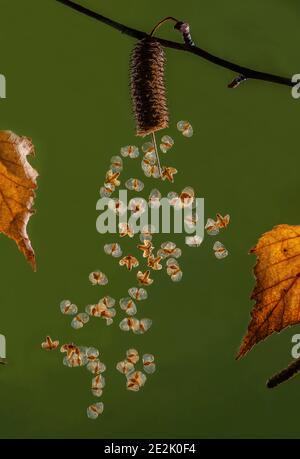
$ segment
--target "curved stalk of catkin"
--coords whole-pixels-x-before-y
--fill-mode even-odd
[[[159,155],[156,140],[155,134],[156,133],[152,132],[152,140],[155,151],[157,162],[159,172],[161,179],[162,177],[162,170]]]
[[[163,19],[156,24],[150,33],[150,36],[153,36],[157,29],[166,22],[168,21],[172,21],[176,23],[176,24],[180,22],[175,18],[171,16],[168,16]]]

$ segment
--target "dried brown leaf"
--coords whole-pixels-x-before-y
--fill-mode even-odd
[[[14,240],[20,250],[25,256],[35,271],[36,267],[35,255],[29,238],[27,234],[27,225],[30,217],[34,212],[32,208],[35,195],[37,173],[27,161],[27,156],[34,153],[34,148],[31,140],[25,137],[21,137],[10,131],[0,131],[0,231],[10,238]]]

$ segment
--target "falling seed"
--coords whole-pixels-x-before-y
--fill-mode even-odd
[[[156,366],[154,362],[154,356],[151,354],[144,354],[142,358],[143,364],[143,368],[145,372],[149,374],[153,374],[155,371],[156,370]]]
[[[87,409],[87,416],[88,418],[93,420],[97,419],[99,415],[103,413],[104,408],[104,404],[101,402],[90,405]]]
[[[61,346],[60,351],[62,353],[67,353],[67,357],[69,358],[74,354],[80,355],[80,350],[78,346],[77,346],[73,343],[66,343]]]
[[[172,147],[174,145],[174,141],[170,136],[166,135],[162,137],[161,141],[160,148],[163,153],[167,153]]]
[[[179,121],[177,124],[177,128],[181,133],[182,131],[183,136],[188,137],[192,137],[193,133],[193,129],[191,124],[187,121]]]
[[[150,240],[146,240],[142,243],[144,244],[139,244],[138,243],[137,248],[143,252],[143,258],[147,258],[150,257],[154,248],[154,247],[151,241]]]
[[[124,202],[116,198],[111,198],[108,203],[108,209],[109,209],[117,215],[120,216],[124,215],[127,211],[127,207],[124,203]]]
[[[217,241],[216,241],[213,247],[214,252],[217,259],[222,259],[228,256],[228,252],[224,245],[221,242]]]
[[[74,363],[75,362],[74,359],[68,359],[66,355],[63,359],[63,365],[68,367],[71,368],[76,366],[80,366],[79,365]]]
[[[88,362],[86,366],[87,370],[92,373],[92,374],[97,375],[106,371],[106,367],[105,364],[96,359],[96,360]]]
[[[169,192],[167,196],[168,199],[170,204],[171,205],[175,207],[175,209],[179,209],[188,208],[192,206],[194,202],[195,198],[195,193],[192,187],[187,187],[182,190],[182,191],[179,196],[176,192]]]
[[[133,316],[136,314],[137,310],[136,306],[132,299],[133,298],[127,297],[125,298],[121,298],[119,303],[122,310],[124,310],[128,315]]]
[[[161,244],[161,249],[157,251],[157,256],[159,256],[163,258],[171,257],[175,258],[179,258],[181,256],[182,252],[180,248],[177,248],[175,243],[168,241]]]
[[[115,186],[109,183],[105,183],[103,187],[100,188],[100,195],[102,198],[105,197],[110,197],[111,195],[115,190]]]
[[[87,347],[86,353],[88,361],[93,361],[98,360],[99,353],[98,349],[97,349],[93,347],[89,347],[88,349]]]
[[[128,208],[131,212],[131,215],[135,217],[136,218],[140,217],[147,209],[147,202],[142,198],[134,198],[129,201]]]
[[[154,225],[146,225],[142,228],[140,236],[140,240],[143,244],[146,241],[151,241],[153,236],[152,235],[156,233],[156,229]]]
[[[228,214],[223,217],[221,214],[217,213],[216,218],[217,216],[216,224],[220,229],[225,228],[229,225],[230,219],[230,215],[228,215]]]
[[[138,192],[142,191],[144,187],[144,183],[140,180],[135,178],[128,179],[125,183],[126,188],[131,191],[135,191]]]
[[[121,148],[120,152],[123,157],[128,157],[132,159],[134,159],[138,157],[139,156],[139,152],[138,147],[134,146],[126,146]]]
[[[131,255],[127,255],[120,260],[119,263],[120,266],[124,266],[130,271],[138,266],[139,266],[139,262],[135,257]]]
[[[188,229],[189,228],[191,230],[195,230],[198,220],[198,215],[195,213],[190,213],[192,214],[188,215],[184,218],[184,222]]]
[[[139,328],[140,323],[139,320],[134,317],[127,317],[129,318],[125,318],[120,322],[119,326],[122,331],[138,330]]]
[[[197,235],[193,236],[190,236],[186,237],[186,244],[190,247],[199,247],[203,241],[203,240],[204,239]]]
[[[148,318],[144,318],[140,320],[139,321],[138,327],[133,328],[132,330],[134,334],[143,334],[149,330],[152,325],[152,320]]]
[[[135,365],[139,360],[139,354],[137,350],[133,348],[126,350],[126,357],[127,361]]]
[[[123,161],[121,157],[119,156],[113,156],[111,159],[111,164],[110,166],[112,171],[115,172],[121,172],[123,169]]]
[[[100,300],[98,304],[93,305],[89,305],[85,308],[86,312],[89,316],[97,317],[101,318],[105,320],[107,325],[111,325],[113,322],[113,318],[116,314],[116,310],[112,307],[109,308]]]
[[[98,387],[94,387],[94,388],[92,387],[91,391],[94,397],[101,397],[103,393],[103,390],[102,389]]]
[[[155,148],[153,143],[151,142],[145,142],[142,147],[142,150],[144,154],[149,154],[147,153],[153,154],[154,161],[156,161]]]
[[[230,216],[226,214],[224,218],[221,214],[217,214],[216,222],[212,218],[208,218],[205,228],[207,230],[207,234],[211,235],[212,236],[216,235],[219,233],[220,229],[226,228],[228,225],[230,220]]]
[[[127,236],[131,238],[134,237],[134,230],[131,224],[123,223],[119,223],[119,225],[118,225],[120,237],[124,237]]]
[[[89,279],[93,286],[94,285],[101,285],[101,286],[109,284],[108,283],[108,279],[106,275],[100,271],[94,271],[89,274]]]
[[[124,360],[117,363],[116,368],[119,372],[125,375],[126,375],[131,372],[134,371],[134,365],[130,362],[126,360]]]
[[[212,218],[208,218],[207,222],[205,226],[205,228],[207,232],[208,235],[213,236],[218,234],[219,232],[219,228],[216,223]]]
[[[79,313],[78,315],[74,317],[71,323],[72,328],[77,329],[79,329],[83,327],[89,320],[89,315],[85,313]]]
[[[75,353],[68,357],[68,355],[64,357],[63,362],[64,365],[70,368],[72,368],[84,366],[87,364],[87,359],[85,355],[85,354],[80,352],[79,354]]]
[[[157,257],[156,257],[152,255],[148,257],[147,262],[147,266],[151,268],[153,270],[157,271],[162,269],[162,264],[161,266],[160,262],[162,259],[163,258],[159,256]]]
[[[59,345],[59,341],[57,340],[53,341],[50,336],[47,336],[45,342],[42,342],[41,346],[43,350],[48,350],[48,351],[57,349]]]
[[[134,299],[138,301],[145,300],[148,298],[148,294],[146,290],[142,288],[133,287],[128,290],[129,295]]]
[[[133,372],[128,374],[127,377],[127,389],[133,391],[137,392],[142,387],[143,387],[146,382],[147,378],[145,374],[144,374],[140,371],[135,371]]]
[[[166,265],[167,267],[167,273],[170,277],[173,282],[177,282],[181,280],[183,275],[183,274],[180,268],[177,260],[173,258],[169,258],[167,261]]]
[[[172,191],[168,193],[167,196],[168,201],[171,206],[175,207],[180,203],[180,199],[178,193]]]
[[[109,244],[105,244],[104,247],[104,252],[109,255],[113,256],[114,258],[118,258],[122,256],[122,250],[119,244],[117,243],[113,243]]]
[[[176,169],[172,167],[168,167],[164,166],[162,170],[162,174],[161,177],[163,181],[166,180],[173,183],[174,182],[174,178],[173,176],[178,173],[177,169]]]
[[[148,204],[150,208],[159,208],[161,204],[160,201],[162,197],[161,192],[157,189],[152,189],[149,196]]]
[[[77,314],[78,310],[78,307],[74,304],[70,303],[72,302],[68,300],[63,300],[60,304],[60,308],[61,312],[65,315],[73,315]]]
[[[143,160],[141,165],[142,167],[142,169],[146,177],[152,177],[156,179],[157,179],[161,176],[160,175],[159,169],[157,165],[152,165],[147,162],[144,160]]]
[[[151,151],[148,151],[148,152],[144,154],[142,161],[145,165],[149,165],[152,166],[156,164],[157,159],[155,150]],[[143,164],[142,165],[143,167]]]
[[[92,381],[92,386],[91,391],[93,395],[93,396],[97,397],[101,397],[103,393],[103,387],[100,380],[98,378],[102,377],[102,375],[97,375]]]
[[[108,308],[113,308],[115,304],[115,299],[107,295],[106,296],[102,298],[99,300],[99,304],[100,304]]]
[[[106,174],[105,183],[105,184],[109,184],[115,187],[116,187],[120,186],[120,182],[118,179],[120,175],[120,172],[115,172],[110,169]]]
[[[145,286],[150,285],[154,282],[153,279],[150,278],[150,271],[148,270],[144,271],[146,272],[138,271],[137,275],[137,279],[140,284],[145,285]]]

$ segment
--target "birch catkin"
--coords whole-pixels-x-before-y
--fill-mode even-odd
[[[164,73],[165,57],[163,48],[155,38],[149,36],[139,41],[134,48],[131,56],[130,65],[130,75],[131,93],[136,124],[136,134],[139,136],[145,136],[168,127],[169,115],[167,105],[166,92],[164,78]]]

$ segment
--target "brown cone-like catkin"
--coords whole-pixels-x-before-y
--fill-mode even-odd
[[[167,105],[166,92],[164,80],[164,71],[165,57],[163,48],[155,38],[149,36],[139,41],[134,48],[131,56],[130,65],[131,94],[136,122],[136,134],[139,136],[145,136],[151,133],[168,127],[169,117]]]

